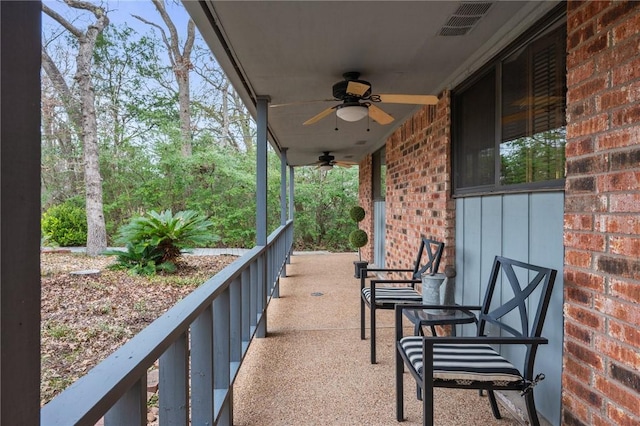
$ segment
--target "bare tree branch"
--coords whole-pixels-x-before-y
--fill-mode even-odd
[[[58,67],[43,47],[42,54],[42,66],[54,87],[61,97],[67,111],[76,129],[80,129],[81,124],[80,119],[77,101],[75,100],[71,91]]]
[[[180,119],[180,130],[183,143],[183,153],[185,157],[191,156],[192,150],[192,142],[193,138],[191,126],[190,87],[189,75],[192,65],[190,56],[193,48],[195,37],[195,24],[190,18],[187,27],[187,37],[185,42],[183,51],[180,51],[178,31],[166,10],[164,0],[152,0],[153,3],[167,28],[169,35],[160,25],[136,15],[131,15],[140,21],[159,29],[166,47],[178,88],[178,111]]]
[[[166,45],[175,53],[177,58],[180,54],[178,42],[178,34],[176,28],[168,14],[164,5],[164,2],[160,0],[152,0],[152,1],[168,29],[170,34],[170,42]]]
[[[76,37],[79,38],[83,36],[83,32],[74,26],[61,15],[47,6],[43,2],[42,7],[43,12],[55,20],[66,29]]]
[[[159,30],[163,41],[166,46],[170,46],[171,44],[169,40],[163,27],[156,23],[148,20],[138,15],[132,14],[131,16],[137,19],[146,24],[156,28]],[[173,55],[170,54],[169,57],[172,67],[175,67],[175,63],[174,60]]]

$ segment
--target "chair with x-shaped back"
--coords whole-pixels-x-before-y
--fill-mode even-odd
[[[545,376],[541,374],[534,376],[535,360],[539,345],[549,343],[541,334],[557,271],[502,257],[496,255],[482,306],[448,306],[448,308],[478,311],[477,336],[463,337],[411,336],[403,337],[403,309],[432,309],[440,306],[403,305],[396,307],[396,413],[398,422],[404,419],[403,396],[403,374],[405,365],[423,392],[423,425],[434,425],[433,397],[435,387],[442,387],[487,390],[494,417],[501,418],[493,390],[519,390],[525,398],[526,406],[531,426],[539,426],[532,387]],[[520,361],[510,360],[505,348],[522,347],[524,358]],[[491,336],[487,336],[489,329],[492,329]],[[510,299],[501,302],[500,297]],[[496,346],[501,344],[501,353]]]
[[[396,304],[413,303],[418,303],[422,301],[422,295],[415,288],[416,284],[421,282],[421,275],[426,274],[433,274],[437,273],[444,248],[444,243],[422,236],[413,269],[397,269],[371,268],[363,269],[360,274],[361,284],[361,313],[361,339],[365,339],[365,306],[370,307],[370,328],[371,352],[370,357],[372,365],[376,363],[376,309],[393,310]],[[377,278],[382,274],[388,273],[403,274],[410,274],[405,278]],[[376,273],[375,278],[370,279],[368,288],[366,284],[369,272]]]

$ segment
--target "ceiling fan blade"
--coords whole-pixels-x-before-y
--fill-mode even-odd
[[[438,97],[434,95],[417,95],[395,94],[379,94],[381,102],[386,103],[412,104],[421,105],[436,105],[438,102]]]
[[[324,110],[315,116],[309,119],[302,124],[304,125],[308,125],[313,124],[319,121],[325,117],[331,114],[336,107],[334,106]]]
[[[319,103],[332,102],[336,102],[336,99],[324,99],[320,100],[316,100],[302,101],[292,102],[277,104],[270,104],[269,107],[271,108],[275,108],[289,106],[294,106],[312,104]]]
[[[346,168],[349,168],[357,164],[352,162],[339,161],[335,161],[334,164],[335,165]]]
[[[370,85],[355,81],[349,81],[347,85],[346,92],[348,94],[359,96],[363,96],[371,87]]]
[[[371,103],[368,108],[369,116],[374,120],[380,124],[383,125],[389,124],[394,121],[394,118],[376,106]]]

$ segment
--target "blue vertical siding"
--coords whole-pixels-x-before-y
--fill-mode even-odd
[[[543,372],[547,378],[535,388],[536,404],[541,414],[554,425],[560,425],[561,407],[561,386],[563,327],[563,269],[564,257],[563,232],[564,192],[536,193],[460,198],[456,200],[456,268],[458,273],[456,283],[456,302],[464,304],[479,304],[486,288],[491,266],[494,256],[500,255],[539,265],[557,269],[558,273],[543,333],[550,343],[541,349],[536,360],[536,373]],[[523,357],[523,351],[503,348],[504,354],[518,361]],[[512,290],[503,288],[500,297],[505,301],[513,296]],[[475,333],[475,329],[465,326],[461,332],[467,335]],[[507,321],[518,320],[514,314]]]

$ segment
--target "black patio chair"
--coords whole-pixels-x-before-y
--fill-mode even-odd
[[[434,425],[433,410],[433,395],[435,387],[478,389],[487,391],[493,414],[497,419],[501,418],[493,390],[519,390],[525,398],[530,425],[539,426],[532,387],[545,377],[542,373],[534,376],[535,359],[539,345],[549,343],[541,334],[557,271],[498,256],[495,260],[482,306],[447,306],[446,309],[466,309],[478,312],[477,337],[403,336],[403,309],[442,308],[442,306],[404,305],[396,306],[396,416],[398,421],[404,421],[403,392],[403,374],[405,364],[423,392],[423,425]],[[494,345],[524,345],[524,363],[520,369],[494,349]],[[514,296],[499,306],[497,300],[504,291],[496,290],[501,281],[503,286],[510,285]],[[520,331],[502,321],[504,316],[516,310]],[[496,337],[485,336],[488,327]],[[532,321],[527,308],[536,313]]]
[[[421,236],[421,241],[413,269],[366,268],[360,272],[361,286],[361,313],[361,339],[365,339],[365,305],[370,308],[370,315],[371,363],[376,364],[376,309],[393,310],[396,304],[411,303],[418,303],[422,301],[421,293],[417,292],[415,285],[421,282],[421,276],[426,273],[435,274],[438,270],[444,247],[444,243]],[[378,273],[392,273],[409,274],[407,279],[397,278],[382,279],[377,277],[370,280],[369,287],[365,286],[369,272]]]

